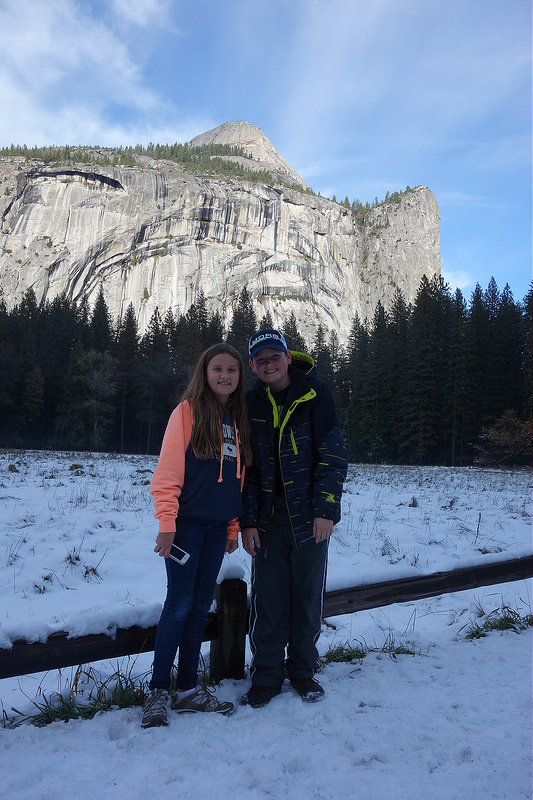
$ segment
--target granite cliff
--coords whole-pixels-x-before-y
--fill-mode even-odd
[[[123,314],[131,300],[143,331],[155,309],[186,312],[201,287],[211,309],[219,309],[228,324],[243,286],[251,293],[259,319],[268,310],[279,325],[294,311],[302,333],[310,340],[319,321],[345,341],[355,312],[363,319],[371,318],[378,300],[388,307],[398,286],[409,301],[413,301],[422,276],[440,274],[439,214],[436,199],[428,187],[420,186],[372,209],[358,223],[349,208],[308,192],[305,183],[256,126],[241,122],[225,124],[192,140],[191,147],[214,142],[241,147],[255,159],[245,159],[247,168],[269,170],[276,184],[196,174],[177,163],[140,156],[135,167],[90,165],[72,158],[61,163],[47,163],[21,156],[0,157],[0,282],[8,307],[18,302],[29,287],[33,287],[38,300],[63,294],[74,300],[86,295],[92,304],[102,284],[112,318]]]

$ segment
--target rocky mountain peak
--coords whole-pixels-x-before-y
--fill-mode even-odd
[[[440,274],[439,210],[435,196],[424,185],[395,195],[356,217],[350,207],[304,191],[305,184],[258,127],[242,121],[226,123],[191,140],[190,146],[218,143],[239,146],[253,157],[225,155],[223,160],[238,159],[246,168],[270,173],[272,181],[259,174],[258,181],[206,171],[197,173],[173,161],[142,156],[136,165],[101,163],[102,151],[86,150],[84,159],[76,160],[77,152],[54,161],[14,153],[0,158],[0,284],[6,304],[12,308],[31,287],[39,303],[61,297],[78,301],[85,297],[92,306],[102,286],[112,318],[123,317],[132,302],[141,332],[146,330],[155,311],[185,314],[202,289],[209,310],[217,310],[228,328],[243,287],[247,287],[258,319],[270,312],[277,327],[282,327],[294,313],[301,334],[311,343],[319,323],[346,343],[354,316],[371,321],[378,301],[388,310],[399,288],[407,302],[414,302],[421,278]]]
[[[282,157],[268,138],[257,126],[245,121],[227,122],[193,138],[188,144],[193,147],[211,144],[222,144],[241,148],[253,158],[253,162],[245,160],[244,165],[252,169],[265,169],[281,175],[287,180],[304,188],[309,188],[293,167]]]

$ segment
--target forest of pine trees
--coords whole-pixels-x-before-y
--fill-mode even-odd
[[[484,292],[478,284],[468,303],[458,289],[453,295],[442,279],[423,279],[412,307],[398,291],[388,312],[379,303],[371,320],[353,319],[349,341],[343,347],[336,334],[319,326],[312,342],[304,342],[293,314],[281,328],[291,349],[310,352],[315,358],[318,376],[327,381],[333,393],[342,423],[351,461],[429,465],[524,464],[531,461],[532,377],[532,288],[522,302],[516,302],[508,285],[501,292],[493,279]],[[248,292],[242,289],[229,330],[225,332],[220,313],[209,313],[203,293],[184,315],[155,311],[144,334],[140,336],[132,305],[121,320],[111,320],[102,290],[94,307],[60,298],[38,303],[31,289],[10,312],[0,296],[0,447],[158,453],[170,411],[177,405],[201,350],[224,339],[236,346],[247,364],[247,339],[256,328],[278,326],[269,316],[257,319]],[[246,386],[250,386],[254,377],[246,365]]]

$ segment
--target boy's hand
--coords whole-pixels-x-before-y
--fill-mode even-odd
[[[333,531],[333,521],[328,519],[322,518],[315,518],[313,526],[313,536],[316,543],[318,543],[327,539],[330,537]]]
[[[241,531],[242,543],[245,551],[254,558],[256,550],[260,549],[260,537],[257,528],[246,528]]]
[[[226,554],[230,554],[234,552],[234,551],[238,549],[238,541],[231,539],[228,538],[226,542],[225,552]]]

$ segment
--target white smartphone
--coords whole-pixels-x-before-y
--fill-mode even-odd
[[[181,565],[184,565],[188,560],[191,555],[181,548],[174,544],[173,543],[170,554],[167,556]]]

